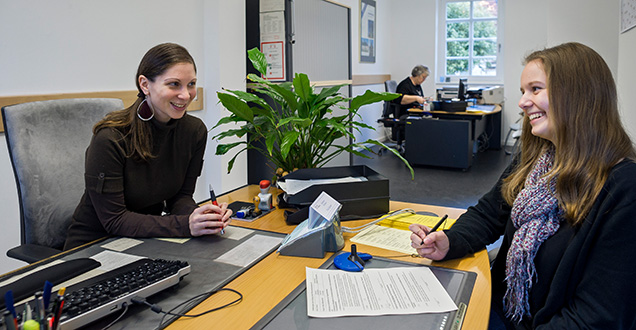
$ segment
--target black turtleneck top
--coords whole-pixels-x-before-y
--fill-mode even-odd
[[[197,177],[201,174],[207,138],[207,129],[200,119],[187,114],[183,118],[164,124],[151,119],[154,158],[147,161],[136,161],[127,156],[130,144],[119,130],[112,128],[101,129],[94,135],[86,152],[85,167],[85,192],[73,216],[73,220],[69,228],[64,250],[69,249],[108,235],[135,237],[190,237],[189,216],[197,206],[193,198]]]

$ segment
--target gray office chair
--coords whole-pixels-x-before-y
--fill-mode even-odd
[[[384,105],[382,118],[378,119],[378,122],[383,124],[387,132],[390,142],[384,144],[388,146],[396,149],[402,153],[404,153],[404,123],[397,122],[399,110],[399,105],[396,104],[390,101],[384,101]],[[384,82],[386,92],[396,93],[397,82],[393,80],[388,80]],[[381,149],[380,148],[379,155],[385,150]]]
[[[84,191],[84,162],[86,149],[91,139],[93,125],[111,111],[123,109],[123,102],[119,99],[62,99],[35,102],[6,106],[1,109],[8,149],[15,176],[20,207],[21,245],[6,252],[9,257],[32,263],[61,252],[73,213]]]

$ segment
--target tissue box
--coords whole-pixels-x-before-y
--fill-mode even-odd
[[[322,191],[324,191],[343,205],[340,214],[340,220],[351,220],[378,217],[389,211],[389,180],[365,165],[357,165],[355,166],[346,166],[302,169],[292,172],[279,180],[283,182],[290,179],[302,180],[319,179],[333,179],[349,177],[365,177],[367,181],[322,184],[314,185],[294,194],[285,193],[282,198],[288,204],[298,207],[309,207]]]

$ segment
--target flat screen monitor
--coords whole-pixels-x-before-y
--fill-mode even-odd
[[[460,78],[459,81],[458,95],[457,96],[460,101],[465,101],[466,89],[467,78]]]

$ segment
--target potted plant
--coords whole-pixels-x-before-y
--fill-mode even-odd
[[[256,94],[238,90],[225,90],[217,93],[219,100],[232,114],[220,119],[214,128],[224,124],[233,123],[238,124],[239,128],[230,129],[217,134],[212,138],[219,140],[230,137],[248,137],[241,141],[217,145],[216,155],[224,155],[234,148],[242,147],[231,159],[228,164],[228,174],[232,168],[237,156],[248,149],[254,149],[261,153],[274,165],[279,174],[301,168],[315,168],[324,166],[328,161],[345,151],[366,158],[371,158],[357,149],[373,152],[367,145],[371,144],[381,146],[392,152],[408,166],[413,177],[413,169],[397,150],[388,147],[381,142],[373,139],[341,145],[333,142],[343,137],[347,138],[347,142],[353,140],[353,131],[362,128],[375,129],[357,120],[361,106],[381,101],[389,101],[396,98],[398,94],[383,92],[379,93],[368,90],[362,95],[351,98],[344,97],[338,92],[345,84],[322,89],[319,93],[315,92],[306,74],[296,73],[293,82],[273,83],[255,74],[248,74],[247,79],[254,83],[252,89],[256,92],[271,98],[276,105],[272,106],[264,99]],[[265,77],[268,64],[264,55],[256,48],[248,51],[249,59],[257,70]],[[341,108],[347,112],[342,115],[333,115],[332,108]]]

